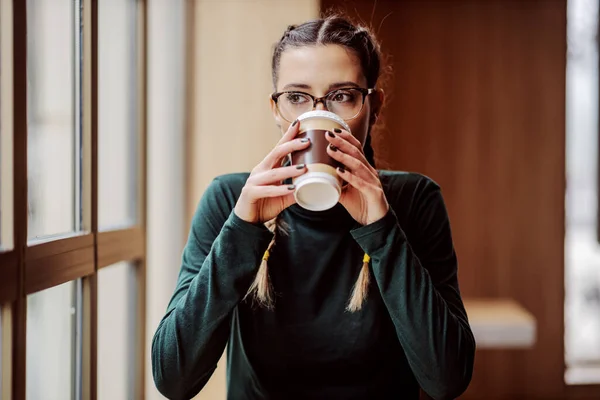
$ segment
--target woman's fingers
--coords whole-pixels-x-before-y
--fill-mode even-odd
[[[284,152],[287,150],[281,151],[281,147],[288,143],[293,142],[299,130],[299,122],[296,121],[289,126],[288,129],[278,142],[272,151],[265,157],[261,163],[257,165],[253,171],[264,171],[272,168],[279,164],[283,158],[289,154]],[[305,140],[300,142],[305,147],[300,147],[300,149],[307,147],[310,142]]]
[[[356,174],[343,168],[337,168],[336,172],[340,177],[350,185],[362,193],[368,199],[378,198],[384,195],[381,186],[364,179]]]
[[[297,134],[299,130],[299,122],[296,120],[289,126],[286,132],[281,138],[277,144],[281,144],[292,140]]]
[[[300,165],[276,168],[261,172],[259,172],[249,178],[248,181],[249,184],[258,186],[265,185],[279,184],[281,181],[299,176],[305,173],[308,170],[304,164],[300,164]]]
[[[362,192],[367,188],[368,184],[365,180],[359,177],[342,167],[336,169],[336,171],[341,178],[353,187],[357,189]]]
[[[295,189],[295,185],[268,185],[264,186],[246,185],[242,190],[245,197],[250,201],[255,201],[260,199],[269,198],[274,198],[278,197],[287,196],[293,193]]]
[[[296,139],[278,144],[264,159],[253,171],[253,173],[258,172],[269,170],[278,165],[284,157],[288,156],[290,153],[301,150],[305,149],[310,146],[310,140],[307,138],[303,138],[301,139]]]
[[[372,170],[372,167],[364,160],[358,159],[355,157],[345,153],[339,148],[329,145],[327,149],[328,154],[334,159],[342,164],[347,169],[362,179],[368,182],[373,182],[378,179],[377,173]]]
[[[357,159],[366,165],[369,165],[363,152],[361,147],[357,147],[357,145],[352,143],[343,136],[339,134],[332,132],[326,132],[325,136],[327,140],[331,145],[340,150],[344,153],[349,155]],[[358,146],[361,146],[357,139],[352,136],[352,137],[358,144]]]
[[[362,143],[348,131],[341,129],[334,129],[333,133],[337,136],[338,136],[342,138],[354,146],[358,149],[362,149]]]
[[[294,190],[289,190],[292,192],[287,195],[282,197],[281,198],[282,203],[283,201],[282,208],[280,209],[284,210],[297,202],[295,197],[294,194]]]

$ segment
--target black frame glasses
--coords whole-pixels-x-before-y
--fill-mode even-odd
[[[279,108],[279,102],[278,104],[279,97],[283,95],[292,93],[307,96],[312,99],[313,103],[312,110],[315,110],[318,103],[322,103],[327,110],[327,106],[326,102],[327,98],[339,91],[348,90],[356,90],[362,94],[362,102],[360,108],[355,115],[349,118],[344,118],[345,122],[351,120],[357,117],[360,113],[364,107],[365,100],[367,96],[375,92],[378,89],[372,88],[350,87],[345,87],[343,88],[339,88],[332,90],[321,97],[316,97],[308,93],[301,91],[296,90],[277,92],[270,95],[271,99],[276,103],[278,112],[281,117],[288,122],[293,122],[285,117]]]

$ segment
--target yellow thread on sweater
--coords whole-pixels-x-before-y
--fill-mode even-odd
[[[369,255],[365,253],[363,259],[363,263],[369,263],[370,261],[370,257]]]

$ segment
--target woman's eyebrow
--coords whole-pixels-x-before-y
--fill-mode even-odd
[[[286,90],[292,88],[304,89],[309,90],[311,89],[311,86],[307,84],[299,83],[291,83],[286,85],[285,85],[282,90]]]
[[[329,86],[329,90],[332,90],[344,87],[358,87],[360,86],[356,83],[351,81],[346,81],[344,82],[340,82],[332,84]]]
[[[342,81],[344,82],[340,82],[334,83],[329,85],[328,90],[333,90],[344,87],[360,87],[358,84],[352,81]],[[282,90],[286,91],[285,90],[293,88],[296,89],[301,89],[310,90],[313,88],[309,85],[304,83],[290,83],[286,85],[285,85]]]

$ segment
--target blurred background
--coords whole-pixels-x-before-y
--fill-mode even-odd
[[[393,72],[383,85],[388,101],[374,147],[382,168],[422,172],[441,184],[450,215],[459,262],[459,281],[478,345],[473,381],[463,399],[600,399],[600,287],[599,94],[598,39],[600,17],[598,0],[387,0],[0,0],[0,377],[1,399],[161,399],[152,382],[149,353],[151,339],[173,292],[192,215],[205,188],[217,174],[251,170],[275,144],[279,136],[267,98],[272,91],[270,64],[272,48],[289,24],[298,24],[330,10],[341,11],[374,28]],[[198,399],[225,399],[225,359]]]

